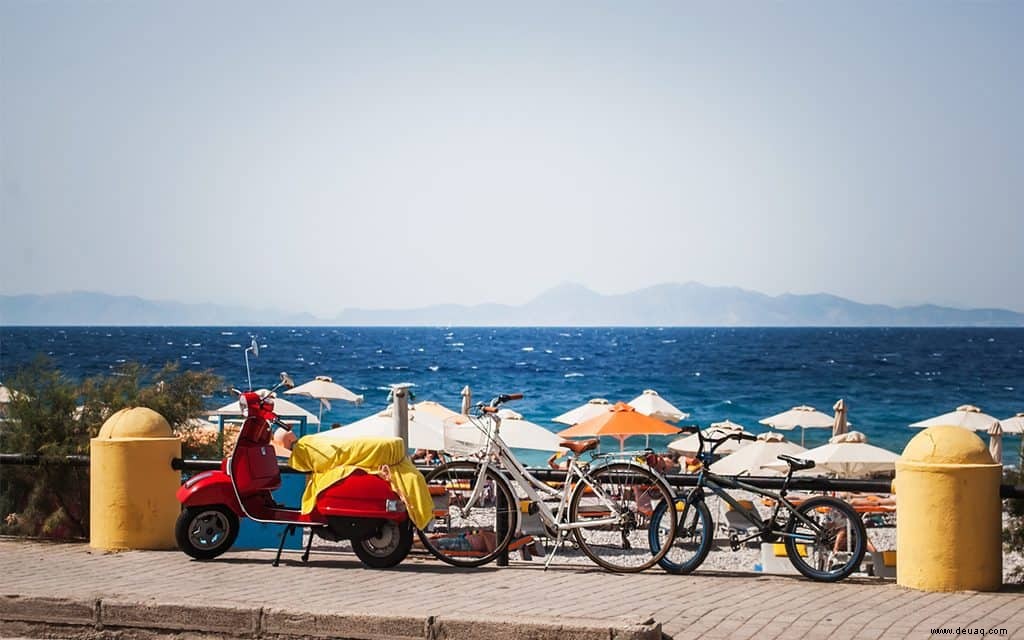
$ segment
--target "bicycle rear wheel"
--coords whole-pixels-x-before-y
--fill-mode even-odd
[[[614,463],[595,469],[588,477],[591,485],[581,481],[575,488],[569,504],[569,521],[574,527],[573,534],[581,550],[600,566],[615,572],[637,572],[651,567],[665,555],[675,534],[676,517],[673,493],[667,485],[646,467],[629,463]],[[652,517],[659,507],[667,513],[658,529],[651,531]],[[652,535],[656,540],[659,551],[654,551],[649,539]]]
[[[475,567],[489,563],[509,544],[517,526],[518,504],[507,481],[493,469],[488,468],[483,478],[483,486],[475,504],[467,508],[470,497],[480,480],[480,463],[469,461],[455,461],[433,469],[425,477],[434,505],[434,518],[424,530],[418,530],[419,539],[427,550],[437,558],[451,565],[463,567]]]
[[[714,529],[712,517],[708,508],[702,499],[689,505],[682,500],[677,500],[676,507],[678,516],[675,535],[667,552],[658,563],[667,572],[678,574],[689,574],[698,568],[706,558],[712,546]],[[649,532],[649,540],[652,551],[656,553],[660,550],[664,537],[661,532],[668,511],[666,505],[660,504],[655,510]]]
[[[847,502],[831,497],[814,497],[800,504],[786,526],[785,548],[791,563],[803,575],[817,581],[832,582],[844,579],[858,569],[866,551],[867,533],[859,515]]]

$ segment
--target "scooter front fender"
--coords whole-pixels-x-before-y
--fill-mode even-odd
[[[178,490],[176,494],[178,500],[181,505],[186,507],[219,504],[227,506],[240,516],[244,515],[239,504],[229,476],[225,472],[218,470],[201,472],[187,480]]]

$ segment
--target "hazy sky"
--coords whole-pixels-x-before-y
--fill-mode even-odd
[[[0,294],[90,290],[193,302],[217,301],[333,314],[346,307],[407,307],[443,302],[523,302],[559,282],[574,281],[608,294],[673,281],[738,286],[771,294],[829,292],[866,302],[999,306],[1024,311],[1024,122],[1024,3],[865,2],[835,3],[438,3],[0,2]]]

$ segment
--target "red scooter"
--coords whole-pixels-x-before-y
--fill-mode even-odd
[[[259,522],[285,525],[274,566],[278,565],[286,538],[298,527],[310,529],[311,533],[302,560],[307,562],[314,534],[331,541],[350,540],[354,551],[364,565],[373,568],[394,567],[407,556],[413,541],[412,525],[403,502],[387,482],[376,475],[357,471],[320,493],[313,511],[309,513],[277,504],[271,493],[281,485],[281,475],[271,437],[271,424],[287,428],[273,411],[274,401],[270,393],[283,386],[294,386],[287,374],[281,373],[282,381],[263,396],[255,392],[237,392],[246,417],[231,455],[222,461],[220,470],[202,472],[192,477],[179,488],[177,497],[183,508],[175,527],[176,540],[180,549],[193,558],[207,560],[217,557],[231,547],[239,534],[239,517]]]

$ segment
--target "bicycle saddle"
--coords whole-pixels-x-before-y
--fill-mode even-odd
[[[814,468],[816,464],[813,460],[800,459],[787,455],[783,454],[776,457],[781,460],[785,461],[789,464],[793,471],[796,471]]]
[[[599,444],[599,439],[589,439],[582,441],[562,441],[559,446],[566,448],[578,455],[591,450],[596,449]]]

